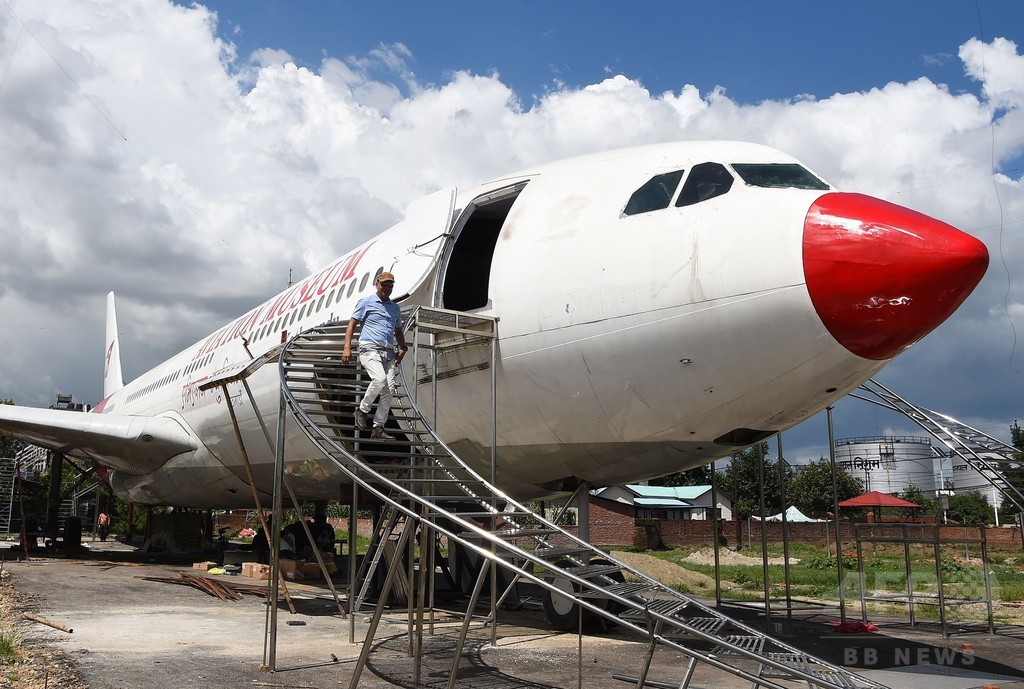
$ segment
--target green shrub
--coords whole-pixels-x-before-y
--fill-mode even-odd
[[[837,569],[837,562],[835,557],[831,555],[819,555],[812,558],[808,561],[808,567],[819,570],[833,570]],[[843,568],[849,570],[857,570],[857,560],[854,558],[843,556]]]

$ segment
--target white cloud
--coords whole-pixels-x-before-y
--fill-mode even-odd
[[[250,57],[250,61],[256,65],[260,66],[283,65],[289,62],[293,62],[294,58],[286,51],[280,49],[266,48],[262,48],[253,52]]]
[[[54,0],[17,7],[0,13],[0,57],[10,58],[0,95],[0,178],[0,309],[0,343],[6,354],[0,396],[31,404],[48,404],[57,389],[93,401],[98,397],[104,294],[118,291],[126,376],[136,374],[283,287],[291,267],[298,277],[394,222],[408,201],[448,184],[464,185],[545,160],[619,146],[676,139],[725,138],[765,142],[793,154],[839,186],[888,198],[970,230],[986,241],[993,256],[992,270],[958,315],[889,369],[894,380],[938,398],[927,406],[958,405],[949,388],[978,391],[971,399],[1003,410],[977,409],[978,418],[1019,417],[1021,346],[1013,353],[1011,322],[1024,334],[1024,312],[1001,305],[1024,303],[1024,278],[1018,268],[1023,251],[1024,191],[1010,164],[1024,152],[1024,58],[1010,40],[966,41],[958,54],[978,93],[955,93],[925,78],[817,99],[800,96],[752,104],[737,102],[722,88],[706,94],[683,82],[675,92],[652,94],[638,81],[620,73],[580,89],[558,86],[526,105],[498,76],[454,71],[445,83],[425,84],[415,78],[415,56],[403,44],[381,45],[366,56],[327,56],[317,68],[299,67],[283,50],[267,47],[240,61],[233,46],[215,37],[214,16],[201,7],[181,7],[162,0]],[[994,182],[991,171],[1009,166]]]
[[[975,80],[983,83],[983,94],[994,108],[1017,108],[1024,102],[1024,57],[1018,53],[1018,46],[1012,41],[1002,38],[996,38],[988,44],[975,38],[968,41],[960,48],[959,55],[964,63],[966,73]]]

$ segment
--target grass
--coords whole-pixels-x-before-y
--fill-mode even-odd
[[[370,539],[357,534],[356,537],[356,554],[365,554],[369,549]],[[348,548],[347,544],[349,535],[347,530],[336,530],[336,539],[346,543],[346,551]]]
[[[789,567],[790,590],[793,596],[838,600],[837,569],[834,555],[824,548],[805,543],[791,543],[788,550],[790,558],[800,558]],[[865,590],[904,593],[908,588],[903,545],[879,544],[875,549],[866,544],[863,550]],[[942,546],[940,558],[944,594],[948,597],[985,598],[984,576],[980,566],[968,563],[967,558],[980,558],[980,550],[965,551],[964,546]],[[992,599],[1011,602],[1024,600],[1024,558],[1019,549],[989,550],[988,557]],[[759,560],[750,564],[723,564],[720,568],[722,580],[740,585],[730,596],[738,598],[762,598],[764,588],[764,575],[759,544],[741,549],[740,554]],[[934,549],[930,546],[911,545],[911,587],[916,594],[935,594],[937,590]],[[679,548],[646,553],[714,578],[714,565],[696,564],[685,559],[697,548]],[[844,554],[846,569],[844,577],[846,600],[859,599],[859,579],[855,547],[849,546]],[[785,572],[783,565],[768,565],[768,578],[774,596],[784,592]],[[768,547],[768,557],[782,557],[782,545]]]
[[[17,636],[12,632],[0,628],[0,664],[11,664],[17,660],[20,654],[20,642]]]

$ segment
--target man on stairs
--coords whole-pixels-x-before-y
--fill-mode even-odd
[[[368,417],[375,399],[380,397],[373,419],[372,439],[391,440],[395,437],[383,430],[392,404],[392,391],[394,387],[394,367],[400,363],[407,350],[402,329],[400,307],[390,299],[394,286],[394,276],[389,272],[382,272],[375,280],[376,292],[359,300],[347,326],[342,361],[346,364],[351,360],[351,342],[356,324],[362,322],[359,343],[358,360],[371,379],[355,414],[355,425],[363,430],[369,427]],[[397,342],[397,357],[393,344]]]

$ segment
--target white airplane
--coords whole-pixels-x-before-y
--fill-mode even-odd
[[[792,157],[758,144],[714,141],[673,143],[618,150],[541,165],[462,192],[447,188],[411,205],[403,221],[123,386],[112,294],[108,301],[104,399],[89,413],[0,406],[0,430],[38,445],[96,462],[120,498],[139,503],[230,508],[252,504],[236,433],[220,390],[199,390],[218,370],[260,357],[295,333],[325,323],[347,321],[357,300],[373,290],[374,276],[385,270],[396,274],[395,299],[404,307],[423,305],[499,317],[497,352],[498,483],[514,497],[529,497],[571,490],[582,480],[598,486],[633,482],[700,465],[795,425],[837,401],[945,320],[973,290],[987,269],[988,254],[982,242],[940,221],[872,197],[838,191]],[[487,476],[490,459],[490,371],[451,377],[437,383],[437,429],[457,453]],[[248,378],[256,409],[237,382],[228,388],[260,490],[269,497],[274,456],[258,423],[257,413],[274,432],[281,385],[277,366],[267,365]],[[338,499],[340,474],[303,479],[297,470],[291,480],[300,499]],[[319,454],[297,430],[287,437],[286,458],[292,468]]]

